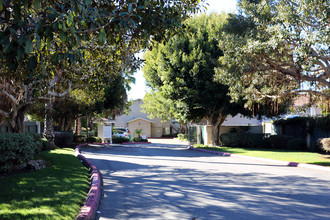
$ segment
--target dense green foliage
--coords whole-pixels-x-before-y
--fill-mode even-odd
[[[243,107],[243,103],[234,102],[230,102],[230,97],[227,95],[228,91],[228,86],[214,82],[214,68],[216,67],[218,59],[223,55],[223,51],[218,47],[219,41],[219,35],[226,21],[226,15],[213,14],[209,15],[204,14],[187,20],[186,25],[185,32],[174,36],[165,44],[154,44],[152,50],[145,55],[146,62],[143,71],[148,84],[152,89],[151,95],[147,96],[145,108],[154,111],[155,106],[159,106],[156,110],[161,115],[165,114],[166,119],[168,114],[175,116],[178,115],[183,116],[185,120],[190,120],[197,121],[206,118],[213,128],[212,139],[212,144],[218,144],[219,138],[219,129],[228,114],[235,115],[240,112],[243,113],[249,113]],[[165,106],[166,110],[160,111],[162,100],[171,100],[169,104],[173,107]],[[183,108],[175,108],[180,105]]]
[[[145,139],[138,137],[134,137],[133,140],[133,142],[149,142],[147,141],[149,140]]]
[[[54,141],[56,146],[62,148],[68,148],[73,141],[73,133],[71,132],[54,132],[55,137],[55,141]]]
[[[22,123],[26,109],[38,99],[49,99],[55,96],[62,96],[68,93],[71,89],[92,90],[97,94],[105,86],[101,83],[117,74],[124,77],[124,81],[128,81],[133,72],[137,69],[141,61],[133,55],[148,46],[150,39],[160,41],[181,26],[181,22],[193,13],[198,11],[200,7],[198,0],[186,0],[182,1],[174,0],[105,1],[90,0],[86,1],[66,0],[60,2],[52,0],[25,1],[8,0],[0,2],[0,25],[1,29],[0,38],[0,83],[2,90],[0,90],[0,119],[7,118],[14,132],[22,132]],[[95,99],[88,96],[84,100]]]
[[[129,142],[129,138],[125,137],[117,136],[113,136],[112,139],[112,143],[116,144],[120,144],[125,142]]]
[[[78,135],[74,134],[73,138],[73,142],[78,143],[85,143],[87,138],[85,135]]]
[[[232,15],[228,27],[221,43],[225,52],[224,56],[220,58],[221,65],[216,71],[219,82],[227,84],[230,88],[230,94],[234,100],[243,97],[249,101],[251,106],[254,102],[263,103],[270,99],[277,105],[281,98],[300,92],[308,92],[329,97],[327,93],[330,84],[329,79],[330,75],[329,66],[330,25],[329,0],[313,0],[309,1],[299,0],[239,0],[239,14]]]
[[[188,134],[183,134],[179,133],[177,136],[178,139],[184,141],[188,141]]]
[[[220,139],[223,146],[233,147],[254,148],[268,148],[270,147],[270,143],[268,138],[263,134],[251,133],[223,133],[225,134],[221,134]]]
[[[88,137],[86,140],[87,143],[102,143],[102,139],[100,137],[90,136],[92,137]]]
[[[287,149],[287,148],[288,141],[295,139],[293,136],[281,135],[273,135],[271,136],[270,137],[270,143],[272,148],[277,149]]]
[[[4,133],[0,133],[0,171],[1,173],[10,171],[15,165],[19,165],[33,159],[38,152],[40,152],[42,145],[41,138],[36,143],[32,135],[26,134],[18,134]]]
[[[302,151],[306,150],[306,141],[302,140],[303,139],[293,138],[295,139],[290,139],[287,143],[286,149],[291,150],[298,150]]]
[[[46,160],[51,166],[45,168],[38,171],[13,175],[4,178],[0,178],[0,219],[8,220],[17,219],[47,219],[51,220],[58,219],[75,219],[79,212],[81,206],[85,201],[89,187],[89,174],[87,168],[83,166],[81,162],[74,156],[72,149],[59,149],[51,151],[45,151],[41,153],[40,159]]]

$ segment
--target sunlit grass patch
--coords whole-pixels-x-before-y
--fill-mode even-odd
[[[198,148],[211,150],[230,153],[243,155],[250,156],[266,158],[292,162],[301,163],[313,164],[326,166],[330,166],[330,158],[323,154],[313,152],[309,152],[293,151],[287,150],[265,149],[243,148],[218,147],[212,147],[205,145],[197,145],[193,146]]]
[[[88,171],[74,155],[72,149],[58,149],[52,151],[42,152],[41,158],[51,162],[51,166],[38,171],[20,174],[12,176],[0,178],[0,219],[74,219],[79,212],[81,206],[85,200],[88,191],[89,183],[88,178],[89,176]]]

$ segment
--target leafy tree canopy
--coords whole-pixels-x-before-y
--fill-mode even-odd
[[[241,0],[239,3],[240,13],[231,16],[219,47],[225,51],[224,56],[219,58],[221,65],[216,71],[216,77],[218,81],[229,86],[232,99],[237,100],[242,97],[250,101],[250,107],[255,102],[264,103],[265,98],[276,100],[299,93],[306,92],[328,97],[330,70],[330,6],[328,0],[313,0],[309,1],[299,0]]]
[[[133,71],[139,65],[139,61],[133,56],[134,53],[146,47],[150,39],[159,40],[163,39],[181,25],[181,21],[191,14],[199,10],[201,6],[199,0],[137,0],[118,0],[108,1],[86,0],[81,1],[71,0],[51,1],[39,0],[0,0],[0,84],[5,86],[1,87],[0,94],[6,101],[0,104],[0,112],[1,118],[5,117],[11,120],[13,125],[17,122],[17,115],[24,119],[25,108],[35,102],[36,98],[49,95],[63,94],[70,89],[71,85],[85,81],[91,87],[98,88],[103,79],[109,77],[101,70],[106,68],[111,71],[124,73],[125,84],[131,80],[128,73]],[[107,58],[104,50],[111,55]]]
[[[219,47],[219,34],[226,23],[226,14],[212,14],[208,16],[204,14],[187,20],[185,31],[181,34],[176,35],[165,44],[154,44],[153,49],[146,54],[146,62],[144,68],[144,74],[148,85],[154,90],[150,95],[146,95],[148,100],[152,94],[161,94],[162,99],[168,99],[173,103],[184,103],[186,110],[186,119],[197,121],[206,118],[213,128],[212,137],[212,144],[218,145],[220,126],[228,114],[235,115],[240,112],[245,114],[250,112],[243,108],[243,103],[234,102],[230,102],[230,97],[227,95],[228,91],[228,86],[214,82],[214,68],[217,66],[218,60],[223,55],[223,51]],[[159,99],[155,97],[157,103]]]

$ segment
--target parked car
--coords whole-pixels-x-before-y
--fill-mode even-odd
[[[129,133],[130,133],[129,129],[125,128],[114,128],[113,132],[113,136],[121,137],[125,137],[129,138]]]

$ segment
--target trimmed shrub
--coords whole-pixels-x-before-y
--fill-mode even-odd
[[[271,136],[270,137],[270,143],[272,147],[272,148],[279,149],[287,149],[287,144],[289,140],[294,139],[296,139],[292,136],[282,135],[273,135]]]
[[[101,143],[102,141],[103,140],[99,137],[92,136],[86,139],[87,144],[88,143]]]
[[[70,132],[54,132],[55,137],[55,141],[54,141],[56,146],[62,148],[69,147],[73,141],[73,134]]]
[[[43,150],[41,151],[48,150],[49,142],[46,138],[41,138],[41,144],[42,142],[41,146],[41,150]]]
[[[323,138],[319,140],[320,145],[322,150],[324,150],[326,152],[330,152],[330,138]]]
[[[171,134],[173,135],[169,134],[165,134],[167,135],[162,135],[163,138],[172,138],[177,137],[177,134]]]
[[[225,146],[232,147],[253,148],[270,148],[270,144],[269,140],[264,134],[254,133],[225,133],[220,136],[221,143]]]
[[[220,135],[220,140],[222,144],[222,145],[230,147],[240,147],[241,143],[241,135],[240,137],[239,133],[225,133]]]
[[[181,134],[181,133],[177,135],[177,137],[179,140],[188,141],[188,134]]]
[[[141,138],[137,137],[134,137],[133,140],[135,142],[148,142],[148,140],[146,139]]]
[[[125,142],[129,142],[129,138],[125,137],[113,136],[112,139],[112,143],[117,144],[119,144]]]
[[[296,139],[292,139],[288,140],[287,145],[287,149],[290,150],[306,150],[306,145],[305,141],[301,139],[295,138]]]
[[[87,138],[85,135],[74,135],[73,138],[73,142],[78,143],[85,143]]]
[[[10,171],[15,165],[19,165],[33,159],[36,154],[41,151],[41,144],[36,143],[30,134],[22,134],[0,133],[0,173],[4,173]]]

